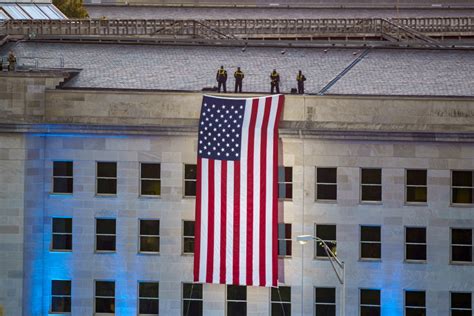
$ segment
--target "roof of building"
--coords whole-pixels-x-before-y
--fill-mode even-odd
[[[266,47],[257,48],[249,47],[244,51],[239,47],[173,46],[141,45],[90,44],[20,42],[15,46],[5,45],[0,52],[4,56],[9,49],[13,49],[18,57],[18,65],[32,62],[34,58],[39,58],[38,63],[40,67],[56,67],[60,64],[59,59],[63,59],[65,67],[83,69],[80,74],[67,83],[65,87],[80,88],[148,89],[159,90],[179,90],[198,91],[205,87],[212,87],[216,85],[215,78],[216,71],[221,64],[229,71],[228,90],[233,90],[233,72],[239,65],[245,73],[244,92],[266,92],[270,89],[269,74],[275,67],[281,74],[281,91],[287,93],[297,85],[295,79],[297,71],[301,69],[307,77],[306,92],[315,94],[328,86],[327,94],[386,95],[447,96],[474,96],[474,51],[468,50],[370,49],[365,56],[364,51],[356,49],[330,49],[326,52],[324,48],[290,48],[283,51],[279,48]],[[356,64],[329,88],[329,83],[354,62]]]

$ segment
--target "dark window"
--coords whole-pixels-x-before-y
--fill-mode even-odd
[[[316,316],[336,316],[336,288],[321,288],[317,287],[319,288],[315,288],[315,312]]]
[[[427,202],[427,170],[406,170],[406,202],[413,202],[420,203]]]
[[[361,259],[381,259],[381,226],[361,226],[361,242],[360,255]]]
[[[160,164],[154,163],[141,163],[141,195],[148,196],[159,196],[161,193],[161,171]]]
[[[278,226],[278,255],[281,256],[291,256],[292,254],[292,241],[291,237],[292,231],[291,233],[292,228],[291,224],[279,223]]]
[[[115,313],[115,281],[96,281],[95,286],[95,313]]]
[[[316,225],[316,237],[317,237],[323,240],[334,254],[337,255],[336,242],[336,225]],[[327,254],[322,242],[316,241],[316,257],[320,257],[327,258]]]
[[[53,193],[69,194],[73,193],[73,162],[64,162],[55,161],[53,164]]]
[[[382,199],[382,173],[381,169],[361,169],[361,202],[380,202]]]
[[[426,261],[427,255],[426,232],[426,227],[405,227],[405,259],[408,261]]]
[[[56,313],[71,313],[71,280],[52,280],[52,288],[51,293],[52,297],[51,308],[51,312]]]
[[[291,316],[291,287],[285,286],[281,286],[276,288],[271,287],[271,316]]]
[[[456,262],[472,262],[472,229],[454,229],[454,227],[451,231],[451,261]]]
[[[291,200],[293,195],[293,184],[292,167],[286,167],[280,166],[278,169],[279,174],[278,175],[278,195],[280,199],[286,199]]]
[[[51,249],[58,251],[72,251],[72,218],[52,218],[52,238]]]
[[[425,291],[405,291],[405,316],[426,316],[426,306]]]
[[[183,253],[194,253],[195,232],[195,221],[184,221],[183,224]]]
[[[227,316],[245,316],[247,313],[247,290],[246,286],[228,285],[227,288]]]
[[[140,239],[139,237],[140,245],[140,252],[151,253],[158,253],[160,250],[160,220],[140,220]]]
[[[203,289],[202,284],[184,283],[183,286],[183,316],[203,316]]]
[[[380,307],[381,303],[380,298],[380,290],[366,289],[360,289],[360,316],[380,316]]]
[[[337,201],[337,168],[317,168],[316,170],[317,174],[316,195],[316,200],[326,200]]]
[[[184,182],[185,188],[184,195],[187,196],[196,196],[196,189],[197,169],[197,165],[193,164],[186,164],[185,167]]]
[[[451,316],[472,316],[472,294],[468,292],[452,292],[451,295]]]
[[[452,204],[473,204],[473,194],[474,190],[473,179],[473,171],[452,171]]]
[[[115,195],[117,192],[117,162],[97,162],[97,194],[111,195]]]
[[[139,282],[139,315],[159,315],[159,282]]]
[[[116,219],[96,219],[96,251],[116,251]]]

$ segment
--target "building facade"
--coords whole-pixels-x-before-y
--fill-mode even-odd
[[[195,196],[194,186],[197,143],[197,125],[202,95],[197,93],[80,90],[64,90],[55,88],[64,78],[64,73],[45,72],[41,73],[0,73],[0,181],[0,304],[7,315],[128,315],[151,314],[158,310],[160,315],[220,315],[272,315],[340,315],[344,304],[346,315],[472,315],[474,279],[472,234],[474,226],[474,98],[434,97],[287,96],[280,129],[280,182],[279,224],[279,249],[279,279],[281,290],[253,287],[235,289],[220,285],[192,285]],[[322,238],[345,264],[345,283],[341,285],[323,251],[317,244],[299,245],[295,236],[309,234]]]

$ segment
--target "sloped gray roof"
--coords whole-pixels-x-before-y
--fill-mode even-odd
[[[58,64],[57,60],[62,56],[65,67],[83,69],[79,75],[67,83],[67,87],[84,88],[154,89],[161,90],[188,90],[195,91],[216,85],[215,74],[218,67],[223,64],[229,73],[228,91],[232,91],[234,82],[232,75],[238,65],[245,72],[244,91],[253,92],[269,92],[269,74],[274,67],[280,72],[282,80],[281,87],[282,92],[288,92],[297,85],[295,79],[297,71],[301,69],[307,77],[306,93],[317,93],[339,74],[361,54],[362,50],[348,49],[329,49],[326,53],[323,48],[297,48],[287,49],[283,55],[280,48],[255,48],[249,47],[243,52],[242,47],[164,46],[99,44],[74,44],[21,42],[13,48],[19,58],[19,65],[23,57],[47,57],[52,59],[39,61],[40,66],[46,66],[50,63]],[[422,50],[400,49],[371,49],[368,54],[328,90],[326,94],[452,96],[474,96],[474,50]],[[5,46],[1,52],[4,56],[10,47]]]

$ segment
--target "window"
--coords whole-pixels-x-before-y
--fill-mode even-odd
[[[95,281],[95,313],[98,314],[102,313],[109,314],[115,314],[115,281]]]
[[[183,286],[183,316],[203,316],[203,288],[202,284],[184,283]]]
[[[116,219],[96,219],[96,251],[112,252],[116,250]]]
[[[97,195],[117,195],[117,162],[97,162]]]
[[[315,312],[316,316],[336,316],[336,288],[330,288],[316,287],[315,290]]]
[[[143,253],[159,253],[160,249],[160,220],[140,220],[140,224],[139,251]]]
[[[286,167],[280,166],[278,169],[279,174],[278,175],[278,196],[280,199],[284,199],[291,200],[292,198],[293,190],[292,167]]]
[[[139,315],[159,315],[159,282],[139,282]]]
[[[72,251],[72,218],[52,218],[52,233],[51,250],[56,251]]]
[[[316,232],[315,236],[323,240],[334,254],[337,254],[336,247],[336,225],[316,225]],[[316,257],[321,258],[328,258],[324,247],[322,243],[316,241]]]
[[[51,292],[52,296],[51,309],[51,313],[71,313],[71,280],[52,280],[52,287]]]
[[[243,316],[247,314],[247,301],[246,303],[247,295],[247,290],[246,286],[231,285],[227,285],[227,316]]]
[[[271,316],[291,316],[291,287],[285,286],[281,286],[277,288],[271,288]]]
[[[337,201],[337,168],[317,168],[316,171],[317,175],[316,176],[317,181],[316,188],[316,200],[320,200]]]
[[[73,194],[73,162],[66,162],[54,161],[53,164],[53,193],[66,194]]]
[[[426,261],[427,257],[426,231],[426,227],[405,227],[405,261]]]
[[[406,202],[419,203],[427,203],[427,170],[406,170]]]
[[[380,316],[380,307],[381,303],[380,298],[380,290],[368,289],[360,289],[360,316]]]
[[[382,173],[381,169],[361,169],[361,202],[380,202],[382,199]]]
[[[426,314],[426,306],[425,291],[405,291],[405,316],[425,316]]]
[[[472,262],[472,229],[454,229],[454,227],[451,231],[451,262]]]
[[[161,193],[161,171],[160,164],[152,163],[141,163],[141,196],[159,196]]]
[[[184,180],[185,190],[184,195],[187,196],[196,196],[196,189],[197,169],[197,165],[193,164],[186,164],[185,167],[185,176]]]
[[[291,224],[279,223],[278,226],[278,255],[281,256],[291,256],[292,254],[292,249]]]
[[[472,294],[468,292],[452,292],[451,295],[451,316],[472,316],[472,297],[471,299]]]
[[[360,258],[365,260],[370,259],[368,260],[375,259],[381,259],[381,226],[361,226],[360,241],[361,245],[360,246]]]
[[[184,221],[183,224],[183,253],[188,254],[194,253],[195,232],[195,222],[193,221]]]
[[[473,179],[473,171],[452,171],[452,204],[473,204],[473,194],[474,190]]]

